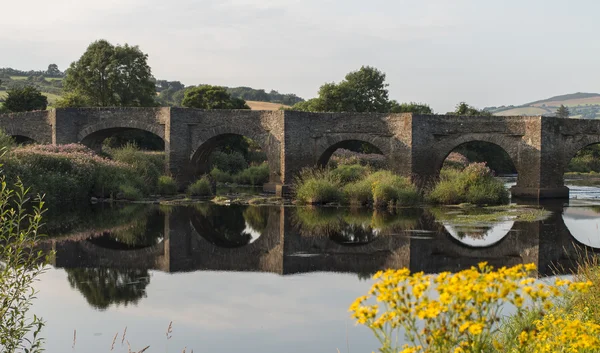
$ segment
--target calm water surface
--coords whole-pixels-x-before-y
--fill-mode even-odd
[[[57,251],[51,267],[36,286],[40,292],[33,311],[48,322],[44,330],[47,352],[108,352],[116,334],[120,332],[114,351],[127,351],[127,340],[136,351],[150,344],[149,352],[180,352],[186,347],[197,352],[325,352],[363,352],[376,350],[377,342],[368,329],[355,326],[346,309],[357,296],[366,294],[371,284],[370,275],[380,269],[408,267],[413,271],[432,273],[460,270],[484,260],[496,266],[533,262],[538,265],[541,277],[570,272],[578,251],[600,249],[600,201],[594,201],[600,194],[599,188],[573,187],[571,194],[578,199],[542,205],[553,213],[544,221],[530,223],[516,222],[508,218],[492,224],[467,223],[449,219],[447,209],[404,209],[394,213],[349,210],[345,208],[242,207],[202,204],[191,207],[160,207],[153,205],[98,205],[59,212],[48,216],[47,232],[52,236],[40,244],[40,248]],[[166,331],[172,320],[171,338],[167,340]],[[127,332],[123,346],[120,339],[126,326]]]

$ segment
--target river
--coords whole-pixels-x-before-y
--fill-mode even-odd
[[[572,186],[572,199],[542,204],[552,214],[541,222],[520,222],[507,217],[488,223],[453,220],[447,215],[470,212],[458,209],[408,208],[393,213],[343,208],[304,208],[273,206],[219,206],[207,203],[184,207],[169,207],[142,204],[114,205],[103,204],[50,211],[46,228],[49,235],[39,246],[56,252],[51,265],[35,287],[40,291],[32,310],[47,321],[44,332],[46,352],[109,352],[117,333],[113,352],[128,351],[128,343],[135,352],[150,345],[148,352],[181,352],[187,346],[187,352],[314,352],[362,352],[376,350],[377,342],[368,329],[355,326],[347,311],[349,304],[358,296],[366,294],[371,284],[370,275],[380,269],[408,267],[413,271],[432,273],[461,270],[484,260],[497,267],[532,262],[538,266],[540,277],[568,274],[582,251],[595,252],[600,245],[600,188]]]

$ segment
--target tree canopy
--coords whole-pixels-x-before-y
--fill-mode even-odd
[[[556,116],[560,118],[569,118],[570,114],[570,112],[568,108],[562,104],[559,107],[556,112]]]
[[[320,87],[318,97],[307,101],[298,103],[293,106],[293,110],[335,112],[389,112],[390,104],[388,97],[387,83],[385,83],[385,74],[374,67],[366,66],[362,66],[359,70],[351,72],[346,75],[344,80],[339,83],[326,83]]]
[[[23,86],[25,87],[11,89],[7,91],[7,96],[3,105],[10,111],[15,112],[20,112],[38,110],[45,110],[48,104],[47,97],[43,95],[38,89],[32,86]]]
[[[207,85],[186,89],[182,104],[183,106],[192,108],[209,109],[250,109],[243,99],[230,97],[231,96],[224,87]]]
[[[422,114],[424,115],[429,114],[433,114],[432,108],[428,105],[423,103],[419,103],[413,102],[399,104],[397,101],[393,100],[390,103],[390,112],[395,113],[409,113]]]
[[[78,61],[72,63],[66,73],[64,84],[65,91],[81,95],[91,106],[155,106],[156,87],[147,60],[148,56],[140,50],[138,46],[120,45],[114,46],[106,40],[99,40],[90,44],[85,52]]]

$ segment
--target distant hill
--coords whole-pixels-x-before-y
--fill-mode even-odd
[[[290,106],[277,103],[266,102],[256,101],[246,101],[246,103],[251,109],[252,110],[278,110],[283,107],[285,108]]]
[[[565,105],[570,109],[570,118],[578,118],[593,119],[600,118],[600,93],[586,93],[578,92],[576,93],[568,94],[556,96],[532,102],[517,106],[512,106],[490,107],[483,109],[491,112],[495,115],[503,116],[518,115],[554,115],[560,105]]]

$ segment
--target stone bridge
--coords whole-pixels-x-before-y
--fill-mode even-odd
[[[28,138],[40,143],[64,144],[69,143],[83,143],[95,149],[104,139],[119,131],[134,129],[150,132],[164,139],[168,170],[182,188],[198,176],[208,171],[208,157],[213,148],[230,135],[246,136],[256,141],[267,155],[270,172],[270,179],[264,190],[283,193],[301,168],[325,164],[334,151],[357,141],[367,142],[379,149],[395,172],[411,177],[418,183],[436,179],[447,155],[458,146],[475,140],[495,144],[508,153],[518,172],[517,184],[512,188],[513,196],[536,198],[568,197],[568,188],[564,187],[563,175],[568,162],[581,149],[591,144],[600,143],[600,121],[543,117],[500,117],[357,113],[311,113],[291,111],[209,110],[163,107],[159,108],[74,108],[0,115],[0,127],[13,136]]]

